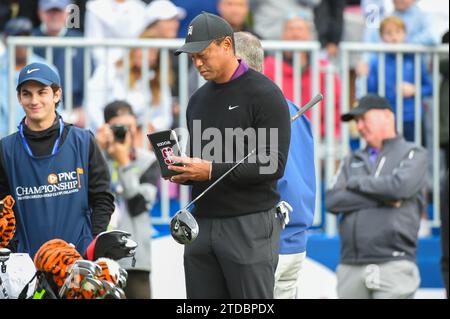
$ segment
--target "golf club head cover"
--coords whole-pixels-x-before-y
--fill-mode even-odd
[[[102,271],[90,278],[86,278],[82,275],[77,279],[80,284],[78,285],[70,285],[70,287],[67,291],[66,299],[100,299],[104,298],[111,288],[116,288],[118,284],[121,273],[119,264],[111,259],[105,258],[100,258],[94,262]]]
[[[13,237],[15,233],[15,229],[16,223],[14,212],[12,208],[15,202],[12,196],[10,194],[0,201],[0,247],[7,247],[9,243]]]
[[[60,239],[52,239],[43,244],[39,249],[35,256],[34,261],[37,270],[53,274],[52,279],[60,289],[69,273],[70,266],[83,257],[77,252],[74,246]]]
[[[117,285],[119,281],[119,278],[121,274],[120,271],[120,267],[118,263],[111,259],[105,258],[100,258],[94,262],[100,266],[102,270],[101,275],[97,278],[100,280],[105,280],[112,283],[113,285]]]
[[[134,257],[137,243],[130,239],[131,234],[127,232],[119,230],[114,230],[110,231],[106,231],[99,234],[89,245],[87,249],[85,254],[87,259],[93,261],[98,259],[102,257],[108,258],[114,260],[118,260],[127,257]]]

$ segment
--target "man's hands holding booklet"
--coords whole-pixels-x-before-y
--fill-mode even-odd
[[[155,155],[157,156],[163,178],[172,182],[183,184],[190,181],[207,181],[211,179],[212,162],[200,159],[201,158],[192,158],[184,156],[175,156],[182,154],[177,135],[173,130],[166,130],[153,133],[147,135],[155,151]]]
[[[207,181],[211,179],[212,162],[200,159],[201,158],[193,158],[185,157],[171,156],[170,158],[174,163],[183,164],[179,166],[173,165],[169,165],[168,169],[178,173],[180,173],[171,177],[170,176],[170,181],[176,183],[184,183],[188,181]]]

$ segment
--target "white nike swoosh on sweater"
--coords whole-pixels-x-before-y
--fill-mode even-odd
[[[231,110],[236,108],[240,106],[239,105],[231,106],[232,105],[228,106],[228,109]]]

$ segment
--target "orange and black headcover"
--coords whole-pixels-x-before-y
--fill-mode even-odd
[[[12,196],[8,194],[4,199],[0,200],[0,247],[6,247],[14,236],[16,223],[15,216],[12,208],[15,202]]]
[[[74,264],[76,260],[82,259],[81,255],[77,251],[74,246],[60,239],[52,239],[43,244],[35,255],[34,262],[37,269],[44,272],[52,274],[54,282],[60,287],[62,286],[69,273],[70,265]]]

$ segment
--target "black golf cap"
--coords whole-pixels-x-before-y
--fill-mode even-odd
[[[193,19],[189,25],[187,35],[185,40],[185,44],[173,53],[176,55],[183,53],[197,53],[202,51],[209,46],[212,41],[228,36],[232,38],[234,43],[234,33],[229,23],[222,18],[216,15],[205,12],[202,12]]]
[[[392,111],[392,109],[387,99],[374,94],[368,94],[363,97],[357,102],[357,106],[353,108],[350,112],[342,115],[341,118],[342,121],[348,121],[353,120],[356,116],[361,115],[372,109],[388,109]]]

